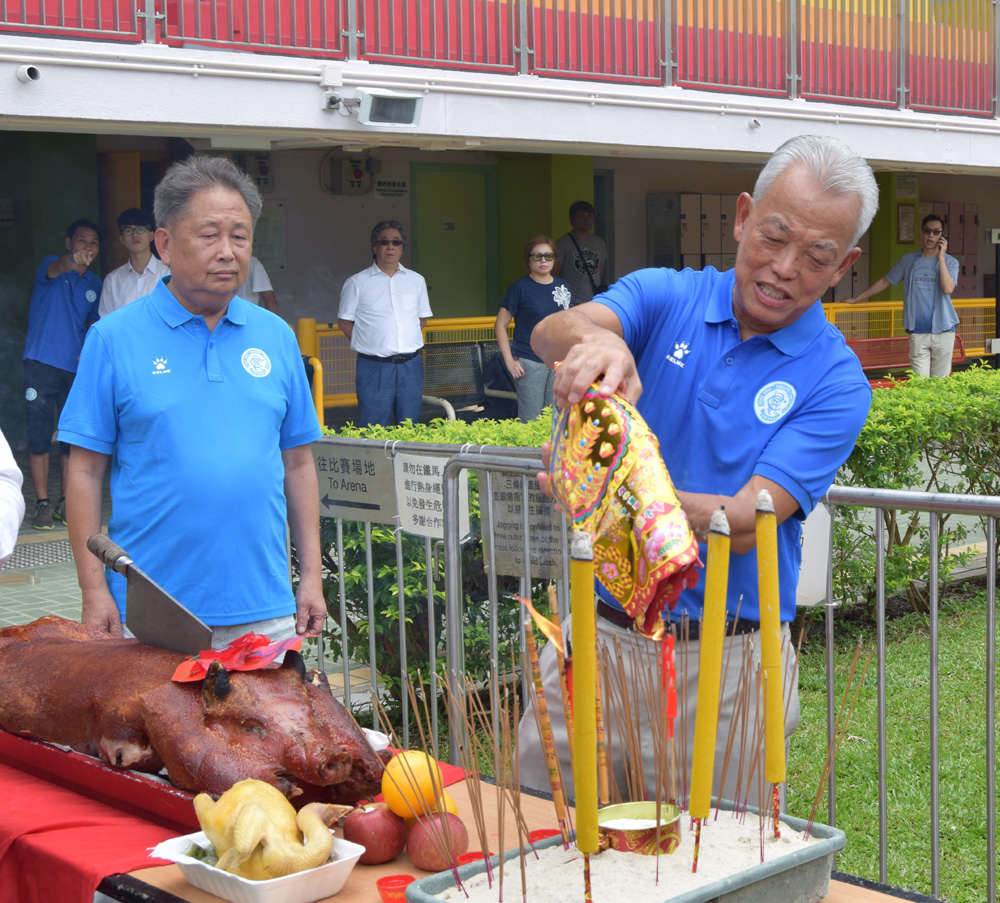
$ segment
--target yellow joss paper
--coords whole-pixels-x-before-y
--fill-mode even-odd
[[[575,527],[592,534],[596,576],[645,634],[653,634],[665,608],[674,608],[681,591],[696,582],[697,543],[682,510],[655,437],[634,407],[620,396],[601,397],[595,384],[578,403],[563,408],[554,422],[550,466],[552,494],[572,519]]]

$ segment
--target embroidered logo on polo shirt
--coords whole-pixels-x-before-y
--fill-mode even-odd
[[[674,351],[667,354],[666,359],[673,364],[682,368],[685,366],[683,359],[686,355],[690,353],[689,342],[675,342]]]
[[[94,290],[90,289],[85,294],[86,299],[89,303],[93,303],[97,299],[97,295]]]
[[[160,375],[172,372],[167,366],[167,361],[163,358],[156,358],[153,362],[154,370],[152,371],[152,375]]]
[[[25,399],[29,402],[34,401],[38,396],[37,390],[32,387],[28,387],[25,392]]]
[[[266,353],[260,349],[254,348],[249,348],[243,354],[241,360],[244,369],[252,376],[259,378],[267,376],[271,370],[271,363]]]
[[[757,418],[764,424],[773,424],[790,411],[796,398],[796,391],[793,386],[786,382],[780,381],[774,381],[761,388],[754,401],[754,407]]]

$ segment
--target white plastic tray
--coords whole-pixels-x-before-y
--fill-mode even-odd
[[[192,843],[211,851],[211,845],[203,831],[163,841],[150,852],[152,857],[170,860],[179,866],[186,880],[195,887],[234,903],[309,903],[339,893],[365,847],[334,836],[332,854],[336,859],[324,865],[288,876],[262,881],[251,881],[219,869],[187,855]]]

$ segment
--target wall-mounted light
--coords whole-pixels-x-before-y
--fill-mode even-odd
[[[333,110],[357,108],[359,124],[372,125],[390,128],[414,128],[418,125],[422,108],[423,94],[403,93],[381,88],[357,88],[353,98],[345,98],[336,92],[325,92],[323,109]]]
[[[21,65],[16,70],[15,74],[17,79],[24,83],[31,83],[39,80],[41,76],[40,71],[35,65]]]

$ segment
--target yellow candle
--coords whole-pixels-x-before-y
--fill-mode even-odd
[[[591,536],[583,531],[573,530],[571,542],[570,580],[572,624],[572,691],[574,758],[573,765],[577,842],[578,849],[585,854],[598,852],[598,813],[596,701],[596,622],[594,592],[594,572]]]
[[[777,525],[772,498],[766,489],[762,489],[756,499],[756,547],[758,566],[759,610],[761,649],[761,663],[765,691],[765,780],[773,784],[783,783],[786,778],[785,747],[783,708],[779,575],[777,544]]]
[[[698,819],[708,818],[711,808],[711,788],[713,775],[724,642],[730,544],[729,525],[722,508],[712,515],[709,530],[703,614],[701,627],[698,689],[689,810],[691,816]]]

